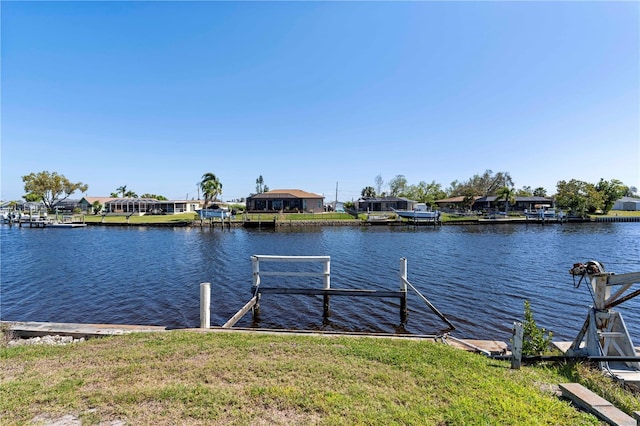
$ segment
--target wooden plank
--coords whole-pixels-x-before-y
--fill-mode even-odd
[[[304,295],[354,296],[385,297],[392,297],[399,298],[404,297],[405,292],[401,291],[379,290],[349,289],[340,289],[332,288],[328,289],[306,288],[288,288],[266,287],[259,287],[258,292],[265,294],[281,294]]]
[[[92,324],[70,323],[38,322],[8,322],[2,321],[0,324],[10,330],[16,335],[22,337],[31,337],[51,335],[71,336],[75,338],[120,335],[138,332],[162,332],[166,331],[166,327],[159,326],[137,325],[111,324]]]
[[[564,384],[559,384],[563,397],[570,399],[574,404],[583,409],[590,412],[608,423],[613,425],[628,426],[636,426],[636,421],[631,417],[614,406],[606,400],[581,385],[577,383],[566,383]]]
[[[246,305],[242,308],[229,320],[221,328],[231,328],[257,303],[258,297],[256,294]]]

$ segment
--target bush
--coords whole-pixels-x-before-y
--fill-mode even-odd
[[[543,328],[538,327],[533,317],[533,313],[531,309],[529,301],[525,299],[524,304],[523,340],[522,352],[523,356],[529,356],[542,355],[548,351],[553,337],[553,333]]]

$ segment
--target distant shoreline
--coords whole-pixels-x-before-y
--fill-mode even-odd
[[[640,215],[636,216],[609,216],[581,218],[569,218],[562,221],[550,220],[543,221],[536,219],[516,218],[502,219],[488,219],[446,220],[439,224],[427,223],[414,223],[410,221],[368,222],[358,219],[343,219],[327,220],[323,219],[311,220],[276,220],[248,221],[253,225],[250,227],[271,228],[296,227],[309,227],[324,226],[328,227],[343,226],[361,226],[368,227],[373,226],[378,227],[383,226],[416,226],[420,227],[441,226],[462,226],[519,224],[532,225],[560,225],[568,223],[616,223],[629,222],[640,223]],[[234,228],[245,226],[245,222],[240,220],[234,220],[222,222],[214,220],[210,221],[197,219],[171,222],[104,222],[86,221],[87,225],[91,226],[122,227],[140,226],[149,227],[197,227],[218,228],[222,226]]]

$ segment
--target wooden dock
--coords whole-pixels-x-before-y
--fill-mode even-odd
[[[75,338],[83,338],[100,337],[129,334],[136,332],[162,332],[167,331],[167,327],[158,326],[136,325],[110,324],[57,323],[58,322],[26,322],[0,321],[0,328],[10,330],[13,335],[20,338],[39,337],[49,335],[71,336]]]

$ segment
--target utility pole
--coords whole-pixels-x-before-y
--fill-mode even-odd
[[[334,211],[338,210],[337,209],[338,195],[338,182],[336,182],[336,191],[334,207]]]

